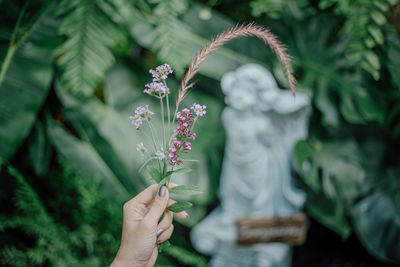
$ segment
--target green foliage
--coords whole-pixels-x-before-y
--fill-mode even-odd
[[[250,3],[252,10],[252,14],[256,17],[258,17],[265,13],[269,17],[272,19],[279,19],[281,16],[283,11],[286,12],[291,13],[294,17],[299,18],[303,17],[304,9],[309,6],[308,0],[298,0],[294,1],[288,0],[255,0]]]
[[[122,220],[122,209],[116,212],[110,201],[105,201],[98,192],[98,185],[85,177],[78,176],[61,160],[61,172],[57,171],[51,172],[48,176],[54,181],[50,185],[51,190],[56,193],[56,197],[50,202],[40,197],[37,192],[17,170],[10,166],[4,167],[1,173],[2,183],[11,182],[14,186],[14,190],[7,192],[7,197],[14,200],[10,204],[17,208],[10,214],[4,214],[4,206],[0,213],[0,235],[3,240],[11,240],[2,243],[0,249],[0,262],[5,265],[12,266],[40,266],[48,264],[52,266],[68,266],[79,265],[102,266],[106,262],[110,262],[119,244],[118,238]],[[18,242],[14,244],[11,237],[18,238],[19,233],[23,233],[24,239],[30,240],[21,248]],[[70,215],[62,214],[67,211]]]
[[[168,207],[168,211],[169,210],[173,212],[181,212],[186,210],[192,207],[192,203],[188,202],[177,202]]]
[[[17,49],[13,52],[8,51],[8,56],[11,52],[10,62],[4,61],[2,67],[6,74],[3,81],[0,82],[0,156],[8,160],[16,151],[20,145],[27,136],[36,119],[36,116],[47,95],[54,72],[52,65],[52,54],[58,39],[54,36],[55,30],[55,22],[46,17],[33,26],[32,32],[23,43],[17,47],[11,46],[7,49]]]
[[[199,187],[198,186],[188,185],[181,185],[169,189],[169,191],[170,193],[179,195],[180,194],[200,194],[202,193]]]
[[[347,49],[347,56],[349,60],[359,63],[363,69],[370,73],[376,80],[379,79],[380,75],[379,71],[381,67],[381,64],[377,53],[372,49],[383,45],[385,41],[384,34],[384,28],[388,22],[387,21],[387,13],[391,5],[395,4],[397,0],[371,0],[367,1],[329,0],[319,1],[319,6],[322,10],[333,7],[335,13],[344,16],[346,19],[340,34],[347,36],[350,36],[350,42]]]
[[[110,68],[115,61],[111,48],[126,42],[126,36],[108,15],[109,9],[116,9],[111,1],[101,0],[95,1],[87,0],[75,1],[63,0],[57,9],[57,13],[62,19],[59,29],[60,34],[66,37],[66,39],[57,50],[58,60],[58,64],[62,69],[61,81],[65,89],[81,95],[90,95],[97,86],[103,81],[105,72]]]
[[[303,181],[309,190],[308,195],[308,202],[306,206],[310,214],[338,233],[343,238],[347,238],[351,232],[351,227],[346,215],[346,211],[344,207],[347,202],[354,202],[358,196],[362,185],[365,181],[365,171],[360,165],[360,152],[356,144],[352,141],[332,143],[323,143],[319,141],[311,142],[302,141],[296,144],[293,154],[296,171],[303,176]],[[330,209],[325,208],[330,205]]]
[[[376,49],[383,46],[385,42],[384,30],[389,27],[387,18],[390,7],[396,3],[396,0],[370,0],[366,1],[362,0],[353,1],[347,0],[324,0],[318,2],[318,8],[322,11],[328,10],[333,10],[334,14],[343,17],[343,21],[338,32],[340,38],[348,39],[345,56],[349,64],[356,64],[363,69],[372,75],[375,80],[378,80],[380,76],[381,62]],[[303,0],[296,1],[278,0],[255,0],[251,2],[252,11],[255,16],[259,16],[265,12],[270,18],[275,19],[281,18],[284,14],[289,14],[294,18],[301,19],[319,12],[317,8],[310,5],[311,1]]]
[[[183,75],[186,65],[188,64],[187,59],[178,52],[182,44],[179,43],[180,40],[176,38],[175,33],[178,29],[184,28],[185,26],[178,18],[179,16],[187,11],[187,0],[159,0],[154,8],[152,12],[156,20],[156,26],[153,32],[155,42],[154,47],[158,54],[159,59],[164,62],[169,62],[174,67],[175,71],[181,76]]]
[[[142,177],[138,171],[144,160],[134,150],[140,137],[130,124],[128,118],[134,106],[149,102],[142,95],[143,85],[150,80],[147,70],[158,62],[172,64],[180,77],[193,56],[211,37],[242,20],[251,21],[268,26],[289,49],[300,88],[312,97],[312,113],[309,140],[300,142],[293,151],[294,164],[307,194],[306,211],[313,217],[345,238],[353,232],[372,255],[384,261],[399,261],[399,158],[398,154],[400,133],[400,37],[391,24],[389,14],[394,0],[329,0],[319,1],[255,0],[244,4],[210,0],[206,6],[194,0],[153,1],[100,0],[54,1],[0,1],[0,8],[7,10],[0,18],[0,59],[2,63],[0,74],[0,196],[0,264],[12,266],[75,265],[96,266],[109,264],[117,249],[121,227],[121,204],[150,183],[150,175]],[[223,74],[249,62],[259,63],[272,69],[282,88],[287,86],[280,69],[262,43],[253,39],[236,40],[215,53],[200,70],[199,82],[185,101],[190,104],[194,100],[207,105],[209,116],[206,121],[198,121],[198,138],[193,146],[193,157],[200,160],[185,163],[193,172],[174,174],[174,183],[197,184],[194,188],[180,187],[169,190],[179,203],[194,202],[189,218],[181,223],[173,237],[174,246],[164,247],[157,266],[185,265],[206,266],[206,260],[190,249],[190,241],[181,232],[183,225],[190,228],[206,215],[206,206],[216,199],[224,147],[224,134],[221,128],[220,115],[224,106],[219,80]],[[199,188],[206,193],[188,197],[180,195],[181,191],[197,193]],[[171,77],[171,89],[178,88],[178,82]],[[53,160],[60,155],[65,159],[60,162]],[[153,178],[162,179],[158,172]]]

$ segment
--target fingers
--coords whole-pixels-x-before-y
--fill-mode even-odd
[[[128,203],[132,201],[135,202],[143,204],[147,204],[151,202],[153,199],[153,192],[158,192],[159,188],[160,187],[156,184],[152,184],[154,185],[151,185],[144,190],[131,200]]]
[[[162,232],[169,228],[172,223],[173,217],[172,212],[170,211],[166,211],[166,212],[163,219],[162,220],[158,225],[157,228],[157,234],[158,236],[161,235]]]
[[[144,220],[147,223],[152,227],[157,225],[159,219],[167,207],[168,202],[169,198],[169,193],[166,187],[165,186],[161,186],[151,207],[148,213],[145,215]]]
[[[182,211],[182,212],[175,213],[179,218],[184,219],[188,218],[189,216],[187,212],[186,211]],[[170,199],[168,203],[168,207],[175,203],[177,202],[175,201],[171,199]]]
[[[171,237],[172,234],[174,229],[174,225],[172,224],[171,223],[170,227],[161,234],[159,236],[157,239],[157,243],[159,244],[167,240]]]

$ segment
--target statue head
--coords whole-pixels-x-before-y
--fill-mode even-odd
[[[273,76],[267,69],[260,65],[256,64],[247,64],[240,67],[235,71],[227,73],[222,77],[221,84],[222,89],[226,96],[225,100],[226,104],[238,110],[252,109],[263,112],[272,111],[283,114],[290,113],[309,104],[308,96],[304,94],[297,94],[296,99],[292,96],[291,91],[279,89]]]
[[[277,85],[271,73],[262,66],[255,64],[247,64],[234,71],[224,75],[221,81],[221,87],[226,96],[225,100],[226,104],[236,109],[240,110],[248,108],[264,110],[266,106],[271,106],[277,95]]]

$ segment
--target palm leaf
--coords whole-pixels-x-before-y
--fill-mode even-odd
[[[76,1],[65,0],[60,4],[58,15],[62,17],[62,22],[59,28],[59,32],[67,38],[58,48],[56,52],[58,59],[58,64],[62,70],[61,79],[64,88],[80,95],[90,95],[100,83],[103,79],[106,71],[115,61],[111,48],[122,42],[125,42],[125,37],[122,31],[116,26],[112,20],[103,9],[111,7],[106,1],[99,0],[97,1],[86,0]]]

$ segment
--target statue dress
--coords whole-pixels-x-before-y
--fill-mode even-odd
[[[237,235],[236,220],[245,217],[261,217],[288,216],[298,212],[304,204],[305,194],[293,184],[290,169],[290,154],[293,147],[298,140],[306,137],[309,112],[309,98],[304,94],[298,93],[294,99],[289,91],[280,90],[271,74],[264,67],[254,64],[247,64],[233,72],[225,74],[221,82],[222,88],[226,96],[225,101],[227,105],[222,114],[222,119],[226,133],[226,145],[219,192],[221,203],[216,209],[193,229],[191,233],[191,239],[195,248],[201,252],[212,256],[209,266],[291,266],[291,246],[283,243],[264,243],[242,246],[236,244]]]

